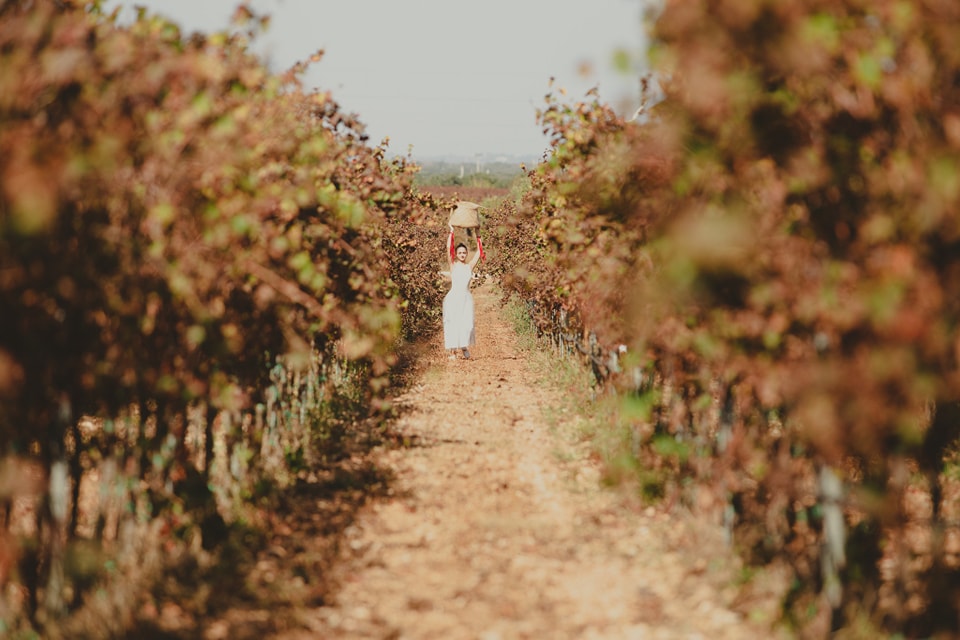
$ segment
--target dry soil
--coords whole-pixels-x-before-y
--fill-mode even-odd
[[[338,587],[323,604],[301,615],[302,630],[285,632],[282,637],[446,639],[703,639],[773,637],[763,603],[745,604],[735,584],[738,565],[724,544],[718,528],[679,510],[642,505],[622,492],[603,488],[597,463],[575,439],[575,416],[565,412],[564,390],[546,383],[520,345],[489,284],[474,289],[478,342],[469,360],[449,361],[439,345],[422,352],[415,382],[396,400],[402,414],[395,428],[405,446],[384,446],[375,453],[376,465],[392,476],[390,495],[367,503],[344,530],[338,558],[330,570]]]

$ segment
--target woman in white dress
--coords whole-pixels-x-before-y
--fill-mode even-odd
[[[477,234],[477,251],[471,259],[467,261],[468,249],[463,243],[457,244],[455,251],[453,245],[454,240],[453,228],[451,224],[448,238],[447,251],[450,269],[451,288],[443,300],[443,324],[445,349],[449,350],[449,359],[455,360],[458,349],[462,350],[463,358],[470,359],[469,347],[475,345],[474,316],[474,303],[469,288],[474,269],[483,252],[479,237]]]

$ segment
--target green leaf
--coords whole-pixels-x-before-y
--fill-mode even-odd
[[[689,459],[690,453],[690,446],[673,436],[667,435],[658,435],[653,440],[653,450],[662,457],[670,459],[675,459],[681,463],[685,462]]]
[[[206,331],[204,327],[200,325],[193,325],[186,331],[186,338],[188,345],[192,348],[199,346],[205,339],[206,335]]]
[[[152,218],[165,227],[172,223],[176,215],[176,211],[170,203],[162,203],[152,207],[148,213],[148,217]]]
[[[935,158],[931,163],[928,169],[929,181],[929,185],[947,202],[954,203],[960,194],[960,174],[958,174],[958,167],[955,157],[943,157]]]
[[[876,54],[862,54],[855,57],[853,68],[854,77],[859,82],[874,90],[878,89],[881,85],[883,74],[882,65]]]
[[[628,395],[622,398],[620,405],[620,415],[623,420],[627,422],[631,422],[646,421],[650,419],[653,409],[659,401],[660,392],[649,392],[641,395]]]
[[[630,53],[625,49],[619,48],[614,51],[612,59],[612,63],[615,70],[620,73],[626,74],[632,72],[632,63]]]
[[[300,272],[308,268],[313,268],[313,261],[310,254],[306,251],[300,251],[289,258],[288,263],[289,266],[296,271]]]
[[[802,26],[802,37],[809,46],[824,50],[831,54],[836,52],[840,43],[840,36],[838,26],[834,17],[824,13],[819,13],[809,17]]]

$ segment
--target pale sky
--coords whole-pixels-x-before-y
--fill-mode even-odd
[[[421,160],[445,156],[489,159],[499,155],[539,157],[549,144],[536,122],[536,110],[543,107],[551,76],[555,78],[553,90],[565,89],[570,100],[581,99],[589,88],[597,86],[601,100],[627,115],[639,104],[639,77],[646,44],[642,11],[652,0],[486,0],[478,3],[461,0],[253,0],[249,6],[273,19],[268,30],[253,46],[276,72],[325,49],[322,61],[312,64],[304,77],[307,88],[329,91],[345,112],[355,113],[366,126],[372,145],[389,135],[389,153]],[[226,30],[237,0],[104,0],[105,9],[123,5],[125,17],[136,6],[144,6],[177,22],[186,32]],[[627,74],[615,70],[613,58],[617,50],[625,50],[633,61],[634,72]]]

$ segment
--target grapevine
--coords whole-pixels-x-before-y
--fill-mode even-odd
[[[957,197],[955,173],[959,160],[955,131],[957,54],[947,45],[956,36],[957,10],[944,4],[800,2],[749,4],[668,2],[654,20],[650,56],[665,97],[635,122],[621,121],[593,97],[568,105],[549,99],[540,120],[553,139],[553,154],[530,174],[532,189],[518,205],[502,212],[505,231],[521,239],[506,275],[509,290],[532,302],[544,332],[572,337],[616,400],[626,448],[640,459],[640,488],[649,496],[714,507],[709,513],[729,527],[733,543],[754,563],[785,563],[797,580],[783,600],[793,623],[842,626],[863,616],[915,636],[956,629],[956,592],[944,588],[958,569],[948,547],[956,486],[946,473],[957,436]],[[930,546],[904,533],[918,525],[931,533]],[[908,497],[920,489],[931,498],[926,511]],[[879,570],[884,562],[897,567],[893,575]]]

